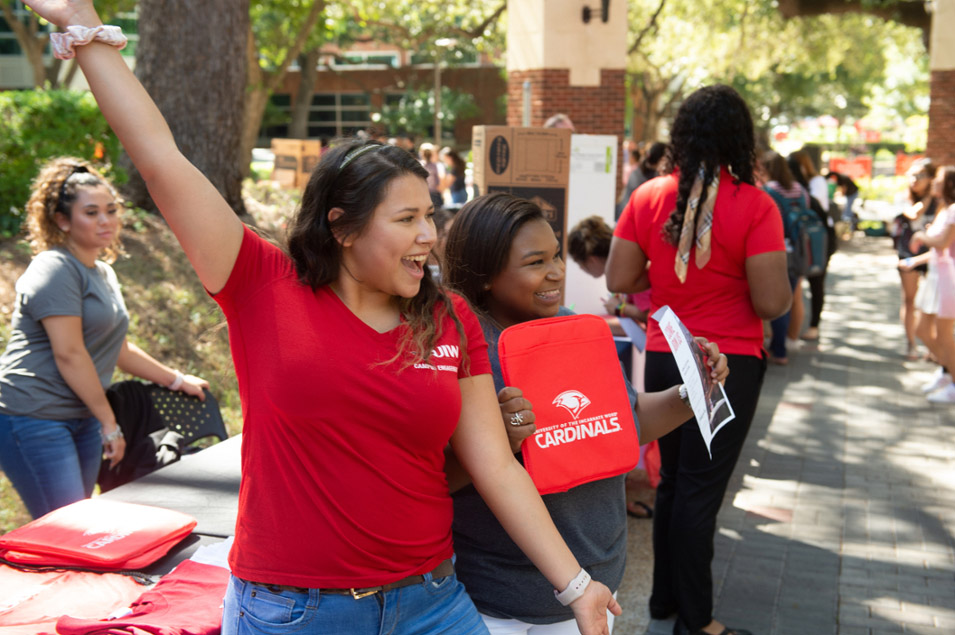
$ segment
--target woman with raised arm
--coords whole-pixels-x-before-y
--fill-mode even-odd
[[[453,571],[451,525],[453,508],[444,471],[444,450],[448,443],[501,523],[558,592],[555,600],[570,606],[584,634],[607,633],[606,610],[621,611],[606,586],[590,579],[561,539],[527,474],[511,454],[500,420],[485,344],[477,321],[462,299],[445,294],[432,282],[426,262],[436,238],[425,168],[403,150],[375,143],[348,142],[326,153],[312,175],[290,228],[288,255],[245,228],[212,185],[181,155],[160,113],[109,41],[89,0],[31,0],[27,3],[45,18],[70,32],[80,65],[105,116],[143,176],[152,195],[203,282],[226,314],[243,409],[242,476],[235,540],[230,556],[232,576],[224,604],[223,633],[327,633],[462,634],[487,632]]]
[[[641,289],[645,272],[649,276],[651,313],[668,304],[693,334],[717,342],[733,370],[724,387],[737,416],[712,439],[712,459],[693,420],[659,439],[662,462],[654,516],[654,573],[650,609],[651,619],[665,621],[676,635],[745,635],[744,629],[728,629],[713,617],[712,558],[716,519],[727,485],[753,419],[766,366],[762,345],[762,320],[775,318],[787,311],[792,298],[787,273],[781,217],[770,196],[754,185],[754,130],[749,108],[731,87],[715,85],[693,92],[678,110],[671,132],[672,173],[649,181],[635,192],[617,225],[607,264],[607,287],[614,292],[628,293]],[[657,322],[649,322],[645,386],[648,391],[663,389],[679,381],[680,374]]]
[[[208,383],[163,365],[126,339],[129,318],[116,275],[110,265],[118,255],[121,202],[113,186],[85,161],[64,156],[47,162],[35,180],[27,207],[27,227],[34,258],[16,284],[17,296],[9,341],[0,358],[0,465],[34,518],[92,495],[104,454],[113,466],[123,459],[126,443],[105,393],[116,367],[141,378],[202,398]]]
[[[510,434],[512,450],[520,456],[521,441],[535,432],[534,412],[519,387],[505,385],[496,344],[504,328],[536,319],[573,314],[559,305],[565,270],[560,245],[538,204],[504,193],[491,193],[470,201],[460,210],[450,231],[446,248],[445,281],[475,307],[486,338],[503,421],[497,423]],[[460,575],[492,635],[569,635],[578,633],[571,611],[553,603],[549,585],[505,532],[473,487],[464,487],[454,493],[454,532]],[[615,591],[623,578],[627,547],[626,512],[624,497],[624,474],[598,479],[562,492],[544,495],[544,503],[580,562],[599,580]],[[637,395],[625,379],[641,443],[647,443],[672,430],[693,415],[678,383],[658,393]],[[722,381],[730,370],[715,344],[699,341],[707,350],[713,380]]]

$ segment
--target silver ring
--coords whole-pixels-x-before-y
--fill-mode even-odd
[[[520,412],[516,412],[511,416],[509,421],[511,425],[517,426],[524,423],[524,417]]]

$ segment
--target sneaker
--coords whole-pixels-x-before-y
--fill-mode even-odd
[[[950,383],[927,396],[928,401],[935,403],[939,403],[950,404],[955,403],[955,384]]]
[[[944,371],[944,367],[939,366],[929,382],[923,385],[921,389],[925,393],[931,393],[952,383],[952,377]]]

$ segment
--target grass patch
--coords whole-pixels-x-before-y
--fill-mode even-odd
[[[135,210],[124,212],[122,237],[125,253],[114,265],[131,318],[128,338],[163,363],[208,380],[219,403],[229,434],[234,435],[242,430],[241,408],[235,375],[228,344],[228,332],[224,316],[218,306],[204,290],[172,233],[161,218]],[[30,251],[23,238],[0,239],[0,347],[6,347],[15,299],[14,284],[30,262]],[[245,190],[247,208],[254,223],[274,236],[284,236],[284,224],[299,200],[296,192],[280,191],[247,182]],[[14,489],[0,471],[0,535],[21,525],[30,519]],[[113,380],[118,381],[130,378],[117,370]]]

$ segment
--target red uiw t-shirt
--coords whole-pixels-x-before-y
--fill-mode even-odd
[[[649,268],[651,315],[661,306],[669,305],[693,334],[717,342],[722,353],[759,356],[762,348],[763,335],[762,324],[751,303],[744,261],[751,256],[785,249],[781,217],[770,196],[758,188],[744,183],[736,184],[726,169],[722,168],[713,217],[710,260],[703,269],[698,269],[692,252],[685,282],[681,284],[674,271],[676,247],[664,239],[662,229],[676,205],[678,176],[674,174],[649,180],[636,190],[624,210],[614,232],[615,236],[638,244],[652,264]],[[669,353],[669,348],[655,320],[649,320],[647,350]]]
[[[402,363],[380,364],[394,358],[403,326],[380,334],[357,318],[327,286],[314,291],[298,281],[293,265],[285,254],[247,229],[236,264],[224,289],[215,296],[228,319],[231,348],[238,379],[244,421],[238,518],[230,565],[234,574],[247,580],[315,588],[346,588],[379,585],[429,571],[452,554],[451,527],[453,509],[444,472],[444,449],[458,421],[461,407],[459,378],[490,372],[485,340],[475,316],[461,299],[454,296],[454,308],[466,330],[469,368],[462,368],[459,336],[450,316],[444,319],[442,335],[428,365],[418,364],[399,370]]]

